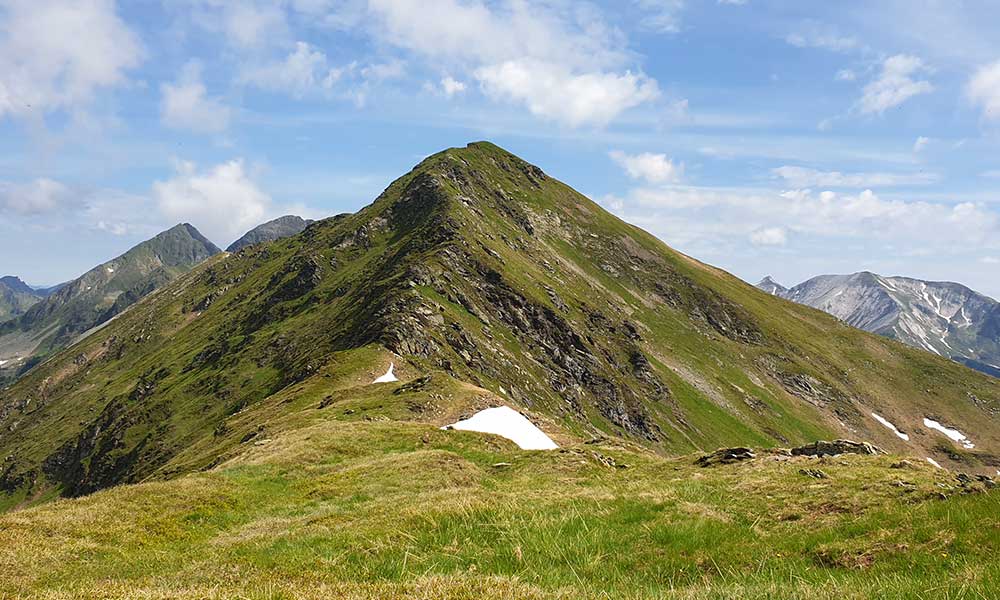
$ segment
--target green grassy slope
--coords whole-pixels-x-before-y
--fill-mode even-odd
[[[33,357],[32,364],[68,345],[87,331],[106,322],[152,291],[163,286],[220,250],[189,224],[180,224],[134,247],[120,256],[95,267],[33,305],[16,319],[0,325],[0,357],[18,356],[23,359]]]
[[[921,462],[892,469],[893,458],[852,456],[823,459],[766,454],[736,465],[700,468],[691,457],[665,458],[627,442],[573,443],[552,421],[540,424],[566,445],[558,451],[526,452],[497,436],[437,429],[437,424],[484,401],[486,392],[438,373],[425,382],[407,371],[399,384],[365,385],[390,356],[372,347],[338,358],[338,368],[321,372],[281,396],[238,415],[229,425],[239,437],[213,469],[165,481],[126,486],[0,516],[0,597],[64,598],[518,598],[990,598],[1000,581],[998,521],[1000,496]],[[196,459],[205,448],[193,448],[178,463]],[[815,480],[801,471],[819,468],[827,477]]]
[[[481,143],[436,154],[392,184],[373,204],[359,212],[314,223],[297,236],[217,257],[144,299],[108,325],[34,370],[0,395],[0,507],[23,506],[61,495],[80,496],[115,484],[170,477],[219,464],[250,429],[266,425],[260,410],[285,411],[301,386],[324,384],[320,375],[373,367],[366,353],[386,349],[409,376],[447,377],[550,420],[569,441],[610,436],[668,455],[727,445],[785,446],[834,436],[867,439],[898,453],[933,457],[947,465],[992,473],[1000,460],[1000,382],[944,360],[845,326],[823,313],[774,298],[727,274],[682,255],[496,146]],[[964,431],[977,445],[969,451],[919,424],[926,415]],[[874,410],[910,433],[911,442],[903,442],[869,416]]]

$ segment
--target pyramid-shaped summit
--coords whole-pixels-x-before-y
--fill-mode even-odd
[[[115,484],[180,474],[220,464],[247,443],[316,419],[359,418],[376,410],[438,428],[500,403],[545,419],[549,431],[560,431],[559,445],[608,437],[668,455],[727,445],[788,445],[842,437],[863,438],[890,449],[953,461],[933,434],[903,440],[871,416],[874,411],[903,431],[916,430],[926,415],[960,430],[977,444],[961,456],[970,470],[1000,451],[1000,425],[979,413],[997,408],[998,391],[992,380],[944,360],[845,326],[831,316],[771,296],[722,271],[677,252],[649,234],[620,220],[543,170],[487,142],[436,153],[391,184],[373,203],[356,213],[325,219],[278,243],[260,243],[193,269],[0,393],[0,456],[13,456],[0,473],[0,486],[10,498],[46,493],[83,494]],[[368,386],[392,364],[399,382]],[[340,394],[356,403],[330,413]]]

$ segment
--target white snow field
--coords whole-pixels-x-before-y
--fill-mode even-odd
[[[939,431],[954,441],[961,443],[964,448],[971,449],[976,446],[963,434],[957,430],[949,428],[934,420],[925,417],[923,420],[925,427]]]
[[[398,380],[394,373],[394,363],[390,363],[388,371],[383,375],[375,379],[372,383],[379,383],[394,382]]]
[[[926,460],[931,464],[936,467],[940,469],[944,468],[935,460],[933,458],[927,457]]]
[[[471,431],[499,435],[516,443],[521,449],[530,450],[549,450],[559,448],[547,435],[520,413],[506,406],[481,410],[470,418],[441,428]]]
[[[909,435],[898,430],[895,425],[886,419],[872,411],[871,416],[880,423],[894,432],[897,436],[905,441],[909,441]]]

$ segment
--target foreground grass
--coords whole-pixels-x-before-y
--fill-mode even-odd
[[[691,458],[666,459],[609,443],[580,445],[553,452],[526,453],[497,438],[396,421],[349,421],[330,419],[263,440],[215,470],[170,481],[120,487],[77,500],[65,500],[0,516],[0,598],[763,598],[992,598],[999,583],[1000,493],[964,494],[950,474],[919,464],[891,470],[892,458],[848,456],[822,460],[768,455],[737,465],[698,469]],[[798,472],[804,468],[821,469],[829,478],[816,480]],[[628,468],[607,467],[608,456]]]

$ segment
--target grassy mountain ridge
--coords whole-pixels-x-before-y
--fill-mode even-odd
[[[95,267],[78,278],[60,286],[15,319],[0,325],[0,356],[7,358],[17,357],[21,359],[36,357],[29,364],[72,343],[77,337],[115,317],[138,300],[219,251],[216,247],[189,224],[181,224],[159,234],[151,239],[139,244],[120,256]]]
[[[412,377],[446,378],[545,417],[566,440],[617,437],[667,455],[736,444],[775,446],[843,436],[871,440],[897,452],[924,456],[972,470],[995,466],[999,444],[997,382],[947,361],[853,329],[820,312],[774,298],[721,271],[673,251],[652,236],[621,221],[544,172],[489,143],[480,143],[435,154],[395,182],[365,210],[313,223],[299,235],[213,259],[146,298],[105,327],[49,361],[0,394],[0,485],[10,506],[61,495],[83,495],[116,484],[178,475],[219,464],[248,435],[254,438],[279,399],[302,386],[322,386],[331,370],[370,366],[369,349],[385,348]],[[977,445],[968,450],[919,424],[925,415],[964,431]],[[875,411],[912,435],[906,444],[872,418]]]

